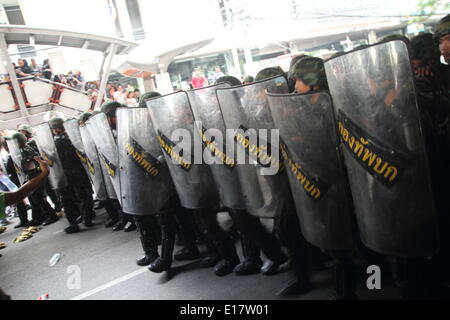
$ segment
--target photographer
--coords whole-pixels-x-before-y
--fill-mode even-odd
[[[37,226],[41,224],[48,225],[58,221],[58,218],[54,210],[46,200],[47,194],[45,184],[38,187],[29,197],[30,203],[32,207],[32,218],[31,226]],[[29,180],[30,180],[40,175],[40,170],[38,164],[34,159],[38,154],[35,150],[28,145],[26,136],[20,133],[16,133],[10,138],[16,141],[22,158],[21,165],[22,170]]]

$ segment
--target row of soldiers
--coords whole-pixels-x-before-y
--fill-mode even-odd
[[[422,60],[416,66],[416,80],[411,65],[412,56],[410,42],[389,38],[375,45],[362,47],[347,53],[339,54],[327,61],[308,56],[295,57],[287,77],[280,68],[266,68],[257,75],[254,83],[243,85],[234,77],[223,77],[210,87],[162,96],[155,92],[144,94],[138,108],[127,108],[116,102],[105,103],[99,113],[85,113],[78,119],[63,120],[57,117],[35,128],[39,152],[51,165],[50,183],[60,196],[69,224],[66,233],[78,232],[80,220],[89,228],[93,218],[92,185],[98,198],[103,201],[109,217],[106,226],[123,229],[126,224],[137,227],[145,254],[137,260],[138,265],[148,265],[150,270],[159,273],[169,269],[174,258],[181,261],[200,258],[197,239],[199,233],[207,248],[207,256],[200,261],[203,267],[213,267],[218,277],[234,272],[239,275],[259,273],[272,276],[288,260],[294,277],[280,293],[303,293],[311,289],[310,273],[330,260],[335,271],[335,296],[340,299],[356,299],[356,277],[355,257],[363,257],[367,265],[377,265],[384,271],[391,270],[403,298],[443,297],[447,290],[448,279],[445,271],[449,264],[448,240],[445,231],[449,223],[449,168],[450,71],[448,65]],[[13,159],[23,173],[33,172],[33,166],[26,163],[27,153],[33,149],[19,132],[7,141]],[[444,58],[450,56],[450,15],[439,23],[432,40],[430,52],[440,48]],[[244,260],[240,261],[232,237],[218,225],[217,212],[228,212],[241,239]],[[203,158],[211,161],[193,162],[195,136],[200,136]],[[261,218],[274,220],[274,232],[269,232],[261,222]],[[173,253],[177,233],[185,245],[179,252]],[[248,162],[238,163],[233,150],[242,150]],[[218,138],[228,135],[228,128],[232,133],[233,147]],[[191,137],[181,136],[179,128],[189,133]],[[268,259],[263,263],[261,252]]]

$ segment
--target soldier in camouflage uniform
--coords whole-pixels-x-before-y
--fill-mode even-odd
[[[94,214],[93,207],[93,200],[92,195],[93,191],[91,183],[75,150],[75,149],[67,135],[63,126],[64,122],[62,118],[53,118],[48,122],[54,136],[56,149],[69,185],[63,189],[57,191],[60,193],[66,216],[70,224],[65,230],[67,234],[75,233],[80,231],[77,220],[80,215],[83,218],[85,226],[92,227],[92,218]]]

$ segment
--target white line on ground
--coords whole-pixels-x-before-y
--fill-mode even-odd
[[[109,282],[91,290],[70,299],[71,300],[81,300],[98,293],[102,291],[112,287],[123,282],[133,278],[148,271],[148,269],[146,268],[142,268],[123,276]]]

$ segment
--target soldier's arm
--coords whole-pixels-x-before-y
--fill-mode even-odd
[[[25,198],[38,187],[41,183],[49,174],[49,169],[47,163],[38,157],[33,158],[39,163],[41,170],[40,174],[29,181],[16,191],[15,192],[5,193],[5,206],[12,205],[21,201]]]

